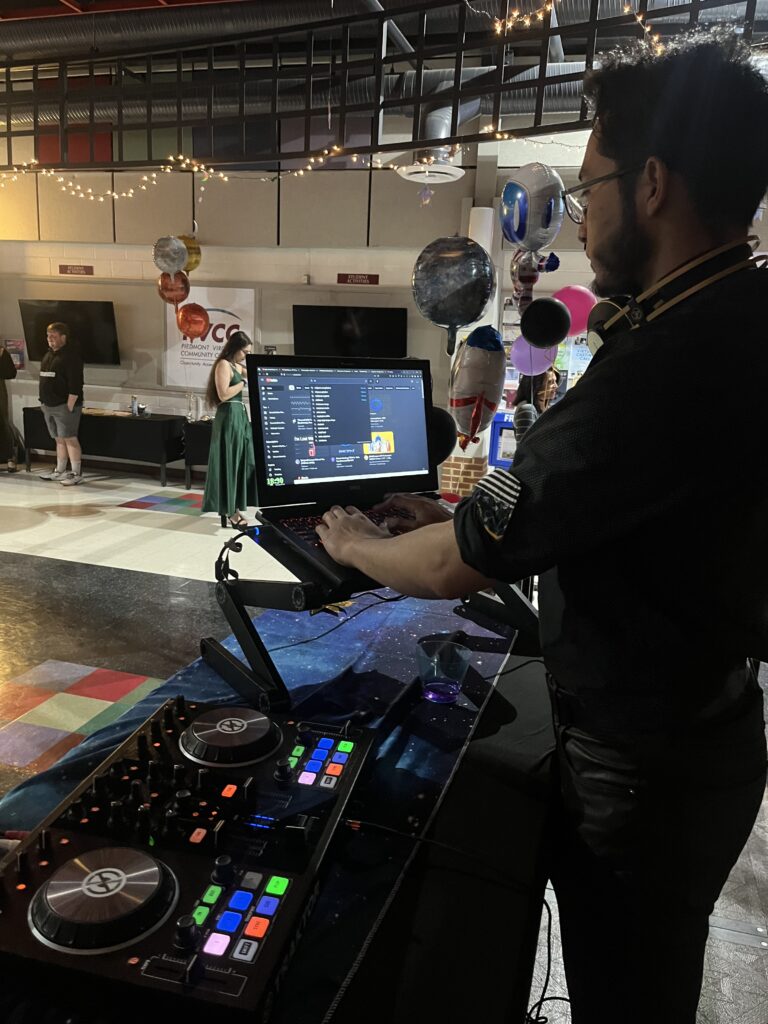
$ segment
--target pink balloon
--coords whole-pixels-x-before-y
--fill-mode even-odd
[[[521,335],[512,344],[510,351],[511,362],[516,369],[525,375],[534,376],[544,372],[553,364],[557,355],[558,346],[553,346],[544,349],[535,347],[529,344]]]
[[[589,314],[597,301],[595,296],[587,287],[577,286],[566,286],[554,293],[552,297],[561,301],[568,309],[571,315],[571,327],[569,337],[584,333],[587,328]]]

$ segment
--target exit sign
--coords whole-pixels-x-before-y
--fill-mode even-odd
[[[368,285],[379,285],[379,274],[356,273],[348,274],[340,273],[337,276],[337,284]]]

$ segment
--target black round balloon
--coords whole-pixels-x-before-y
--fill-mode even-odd
[[[547,348],[560,343],[567,337],[570,330],[571,322],[570,312],[563,302],[553,298],[539,298],[530,303],[521,316],[520,327],[521,332],[526,341],[531,345],[538,348]]]
[[[420,313],[434,324],[449,329],[449,352],[452,351],[451,338],[455,339],[456,328],[474,323],[482,316],[495,291],[495,273],[491,258],[483,247],[468,237],[454,236],[435,240],[422,250],[414,266],[412,282],[413,297]]]

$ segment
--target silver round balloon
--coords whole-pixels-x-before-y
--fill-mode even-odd
[[[165,236],[158,239],[153,245],[153,260],[157,268],[165,273],[173,274],[184,269],[189,258],[189,254],[186,245],[178,238],[174,236]]]
[[[483,247],[468,237],[454,236],[435,240],[422,250],[414,266],[412,281],[413,296],[420,314],[437,326],[448,328],[447,352],[454,353],[457,328],[474,323],[482,317],[494,294],[496,283],[494,267],[490,257]]]
[[[563,194],[564,184],[557,171],[545,164],[534,162],[520,167],[506,184],[502,192],[499,214],[502,231],[507,241],[524,250],[534,252],[552,244],[562,225],[565,209]]]

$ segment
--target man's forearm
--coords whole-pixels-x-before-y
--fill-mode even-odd
[[[78,396],[77,394],[69,394],[68,396],[67,405],[70,412],[74,410],[77,402]]]
[[[454,598],[486,588],[491,582],[462,561],[456,540],[452,521],[426,526],[416,531],[391,538],[361,538],[352,542],[345,554],[355,567],[381,584],[410,596],[432,599]]]

